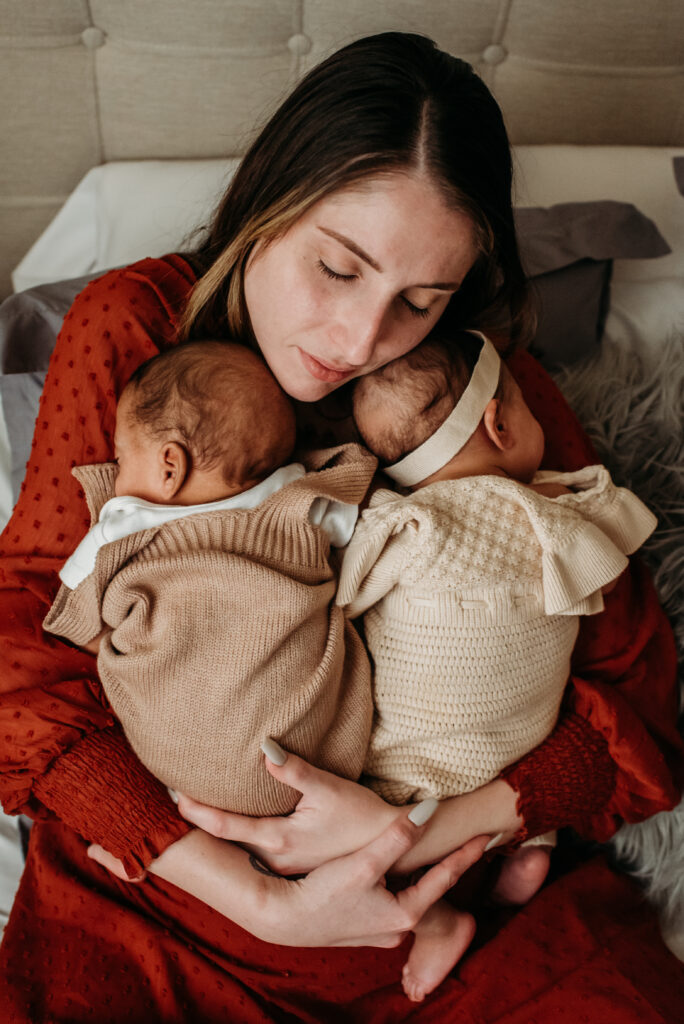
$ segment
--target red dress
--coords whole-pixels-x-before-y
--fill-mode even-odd
[[[3,657],[0,704],[3,741],[0,797],[6,810],[36,817],[28,860],[0,953],[0,1020],[21,1022],[218,1021],[483,1021],[666,1021],[678,1019],[684,987],[684,968],[663,948],[655,922],[630,881],[611,872],[600,859],[573,869],[502,924],[490,942],[470,952],[452,976],[418,1009],[400,992],[399,971],[407,950],[299,949],[265,944],[181,891],[151,875],[140,887],[119,882],[85,856],[87,841],[100,843],[135,872],[188,830],[164,791],[134,757],[102,694],[92,657],[42,633],[41,622],[57,590],[57,571],[90,525],[82,494],[69,469],[77,464],[110,460],[117,397],[136,365],[174,342],[177,317],[195,277],[185,260],[174,256],[109,273],[83,291],[67,316],[50,365],[22,495],[0,542],[0,641]],[[610,595],[604,615],[583,621],[563,714],[552,737],[504,774],[517,793],[529,835],[569,823],[587,837],[607,838],[623,820],[635,821],[674,805],[679,795],[672,775],[681,771],[681,742],[676,732],[675,661],[673,639],[647,576],[637,562]],[[546,466],[565,471],[596,460],[578,424],[550,380],[530,356],[519,352],[509,364],[547,437]]]

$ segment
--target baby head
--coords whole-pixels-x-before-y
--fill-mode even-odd
[[[194,341],[166,351],[142,364],[129,380],[118,402],[114,452],[119,468],[115,486],[116,495],[132,495],[160,504],[197,504],[228,497],[252,487],[287,461],[295,445],[295,420],[293,407],[261,358],[243,345],[218,341]]]
[[[504,475],[528,484],[540,465],[544,446],[543,431],[524,401],[520,389],[488,340],[478,333],[463,331],[447,340],[435,332],[414,350],[356,381],[353,393],[354,420],[366,446],[377,456],[388,474],[405,486],[416,488],[439,480],[486,474]]]

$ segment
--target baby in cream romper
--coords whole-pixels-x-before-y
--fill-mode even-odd
[[[543,433],[493,346],[484,336],[465,332],[449,344],[433,336],[412,352],[356,382],[353,415],[363,440],[394,480],[410,490],[404,496],[389,490],[377,490],[359,522],[344,557],[337,599],[351,618],[363,614],[366,642],[374,664],[374,723],[363,779],[392,804],[458,795],[482,786],[546,738],[557,720],[581,616],[603,610],[603,594],[627,566],[627,555],[637,549],[655,528],[656,520],[634,494],[613,484],[605,467],[595,465],[573,473],[538,472],[544,448]],[[426,920],[405,969],[404,987],[417,1000],[437,985],[471,941],[473,920],[441,902],[433,908],[435,943],[428,943]],[[541,884],[548,868],[548,854],[532,853],[537,869],[519,886],[520,865],[532,852],[523,848],[506,861],[501,882],[508,899],[523,903]]]

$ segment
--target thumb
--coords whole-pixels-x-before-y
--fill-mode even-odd
[[[315,767],[301,757],[286,751],[274,739],[268,738],[262,742],[261,747],[266,759],[265,764],[270,774],[280,782],[302,793],[311,791],[326,773]]]
[[[354,853],[347,855],[347,859],[350,863],[356,858],[359,866],[368,879],[374,882],[383,877],[396,861],[417,843],[423,834],[428,821],[438,807],[438,800],[429,798],[411,808],[407,808],[378,836],[364,847]]]

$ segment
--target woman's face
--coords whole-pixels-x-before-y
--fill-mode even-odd
[[[245,269],[245,296],[252,327],[262,354],[284,390],[296,400],[317,401],[352,378],[369,372],[414,348],[438,320],[453,293],[457,291],[477,256],[473,223],[467,215],[448,208],[439,191],[426,177],[398,173],[372,178],[320,200],[279,239],[256,247]]]

